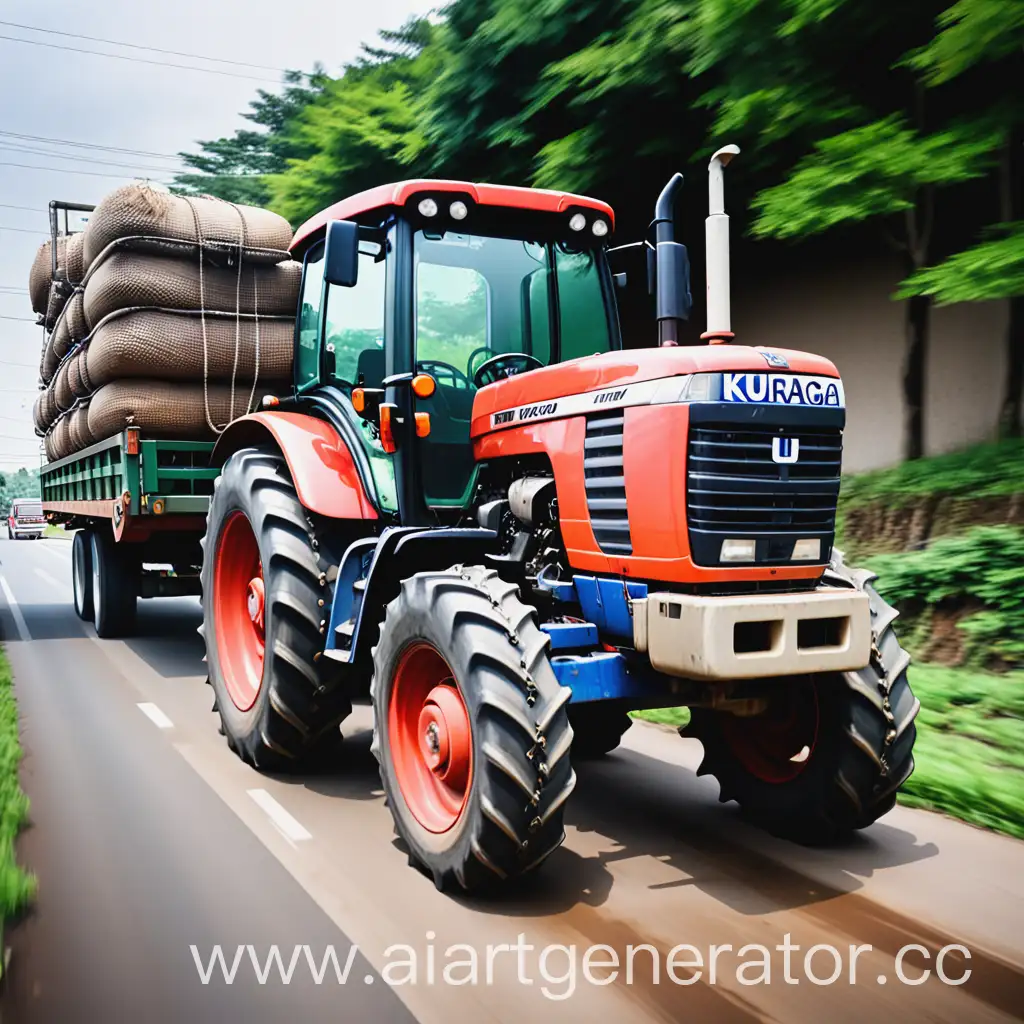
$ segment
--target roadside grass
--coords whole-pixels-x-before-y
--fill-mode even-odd
[[[58,525],[48,524],[45,528],[43,535],[44,538],[70,539],[73,535],[73,531],[66,531],[63,526]]]
[[[922,706],[916,722],[915,771],[900,793],[900,804],[938,811],[977,826],[1024,839],[1024,672],[992,673],[966,668],[950,668],[927,664],[911,665],[910,683]],[[685,707],[634,712],[634,717],[666,725],[679,726],[689,719]]]
[[[19,740],[17,707],[13,693],[11,671],[5,654],[0,646],[0,936],[4,925],[35,893],[37,884],[35,877],[23,871],[16,861],[14,844],[19,831],[27,819],[30,802],[21,788],[18,774],[22,753]]]

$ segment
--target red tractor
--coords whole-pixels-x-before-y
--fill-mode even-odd
[[[291,251],[305,266],[296,333],[294,390],[228,427],[213,455],[222,468],[210,506],[202,578],[210,681],[229,746],[261,771],[307,764],[337,743],[352,700],[370,693],[374,711],[373,749],[396,826],[414,861],[441,886],[472,889],[530,872],[559,847],[576,760],[616,748],[634,709],[686,705],[709,771],[752,818],[778,834],[813,843],[865,826],[889,809],[913,767],[915,701],[905,676],[908,661],[891,628],[897,612],[832,551],[845,417],[843,385],[831,361],[804,353],[729,344],[728,220],[722,205],[722,167],[737,150],[729,146],[712,159],[707,243],[709,323],[703,346],[679,346],[679,327],[690,311],[688,251],[674,239],[673,205],[682,178],[677,174],[659,197],[650,240],[643,242],[657,302],[659,347],[623,349],[608,254],[614,214],[604,202],[565,193],[442,180],[417,180],[371,189],[329,207],[297,230]]]

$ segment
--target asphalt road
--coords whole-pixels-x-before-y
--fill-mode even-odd
[[[15,675],[25,753],[22,782],[32,801],[31,826],[18,843],[22,859],[40,878],[38,905],[5,939],[13,949],[0,1007],[2,1023],[342,1021],[504,1022],[799,1021],[1006,1021],[1024,1016],[1024,845],[933,815],[901,808],[841,847],[814,851],[773,839],[743,823],[734,805],[719,805],[715,781],[695,778],[700,746],[656,726],[634,725],[621,750],[599,763],[578,765],[579,783],[570,803],[566,842],[538,875],[497,899],[465,900],[437,893],[430,881],[410,867],[394,836],[369,747],[369,710],[360,706],[346,726],[347,751],[327,773],[308,777],[262,777],[238,762],[219,735],[201,660],[197,601],[143,601],[137,638],[103,642],[73,615],[68,541],[0,542],[0,628]],[[833,984],[815,984],[805,972],[805,952],[822,943],[836,948],[841,974]],[[934,973],[937,951],[955,943],[970,951],[947,953],[943,971],[954,980],[972,971],[964,985],[944,985]],[[697,948],[677,953],[675,978],[688,982],[696,952],[705,962],[694,984],[674,984],[667,964],[679,943]],[[838,962],[823,949],[810,962],[815,979],[828,979]],[[911,982],[934,970],[920,986],[900,982],[893,959],[910,942],[925,948],[906,954],[902,973]],[[770,983],[763,964],[739,973],[737,965],[760,956],[745,945],[770,948]],[[275,944],[286,968],[296,961],[289,984],[274,967],[259,980]],[[202,981],[218,944],[228,967],[239,960],[231,985],[218,966]],[[342,984],[332,966],[315,982],[330,946],[348,979]],[[851,947],[871,945],[856,956],[856,983],[850,983]],[[612,948],[593,952],[587,977],[582,952],[599,943]],[[614,978],[602,966],[614,952],[622,968]],[[709,964],[712,945],[720,947],[713,981]],[[635,950],[632,977],[624,970],[630,944]]]

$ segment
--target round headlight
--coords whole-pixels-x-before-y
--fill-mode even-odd
[[[599,237],[603,237],[607,235],[609,230],[609,226],[607,222],[601,219],[597,219],[593,222],[591,230],[594,236]]]
[[[586,226],[586,219],[582,213],[575,213],[570,219],[569,226],[572,231],[578,232],[583,230]]]
[[[468,209],[466,204],[459,200],[452,202],[449,208],[449,213],[452,218],[456,220],[462,220],[466,218],[468,214]]]
[[[434,217],[438,212],[438,207],[436,201],[432,198],[427,197],[421,200],[418,205],[418,210],[421,215],[425,217]]]

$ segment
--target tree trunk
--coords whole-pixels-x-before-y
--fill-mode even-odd
[[[1009,299],[1009,319],[1006,338],[1007,366],[1006,390],[1000,415],[999,430],[1001,437],[1020,437],[1024,431],[1022,420],[1022,392],[1024,388],[1024,296],[1014,296]],[[1024,218],[1024,125],[1016,124],[1011,127],[1000,167],[1001,220],[1006,223]]]
[[[903,381],[905,420],[905,459],[910,460],[921,458],[924,453],[924,423],[923,419],[931,303],[930,296],[914,296],[907,302],[906,330],[907,342]]]

